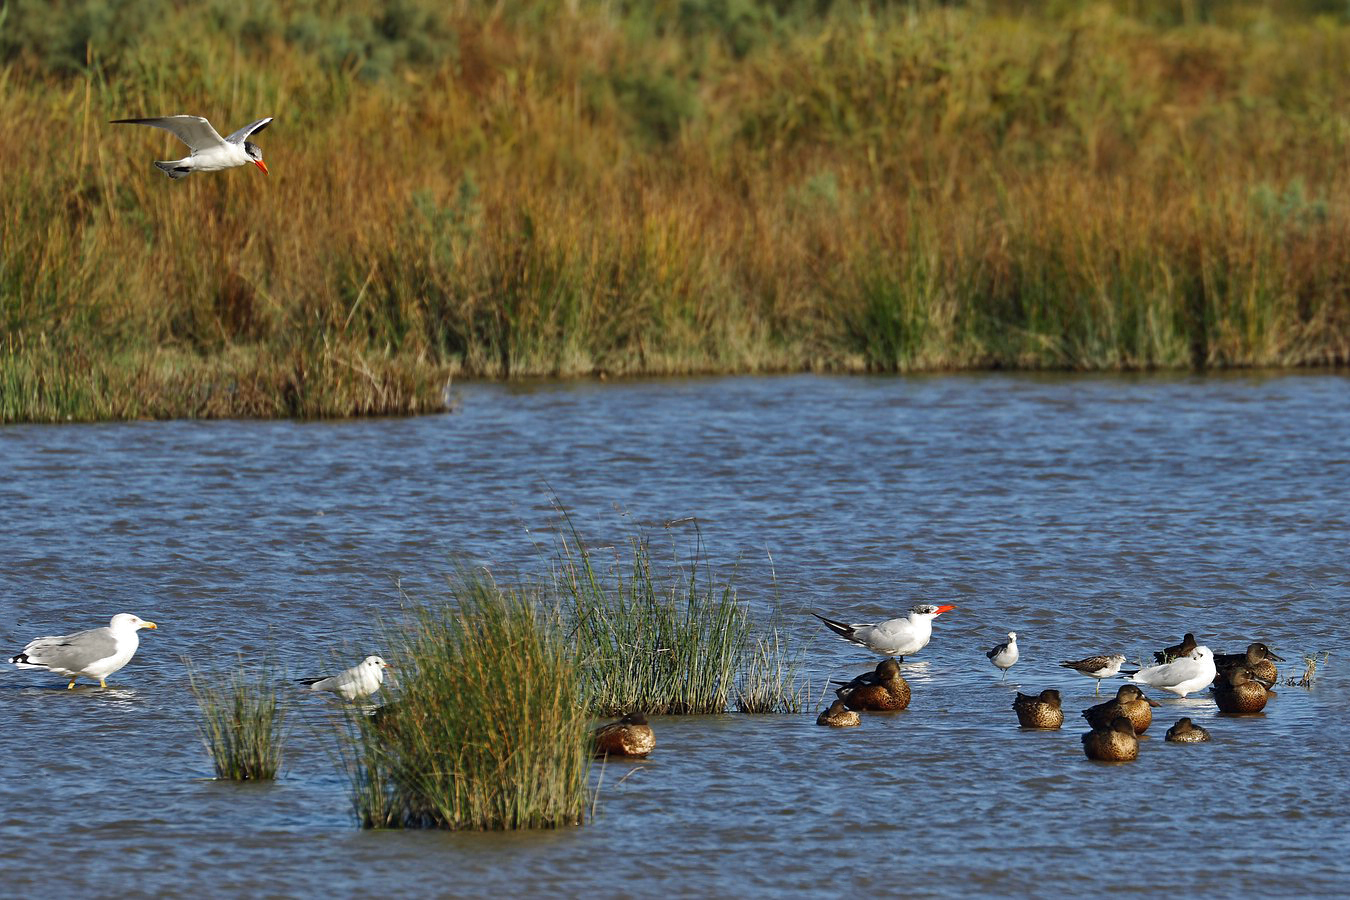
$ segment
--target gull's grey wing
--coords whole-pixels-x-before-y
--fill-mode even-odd
[[[113,656],[117,651],[117,643],[110,628],[102,627],[64,636],[39,638],[32,641],[26,646],[22,655],[27,657],[27,664],[73,671],[78,671],[92,663]]]
[[[225,142],[210,123],[204,117],[187,115],[111,120],[111,124],[137,124],[164,129],[175,135],[195,152],[223,145]]]
[[[229,143],[241,144],[254,134],[263,130],[268,126],[273,119],[272,117],[266,117],[241,128],[230,135],[224,140]]]

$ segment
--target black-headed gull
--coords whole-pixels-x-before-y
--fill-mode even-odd
[[[101,687],[106,688],[106,678],[126,665],[134,655],[139,645],[138,629],[157,629],[157,625],[132,614],[122,613],[112,617],[108,626],[60,636],[42,637],[30,641],[19,654],[8,660],[20,668],[48,670],[69,677],[68,689],[73,688],[79,675],[97,679]]]
[[[1099,696],[1101,679],[1113,676],[1118,673],[1126,658],[1123,654],[1090,656],[1076,661],[1063,661],[1059,665],[1073,670],[1084,676],[1093,678],[1097,680],[1095,694]]]
[[[268,170],[259,147],[247,139],[269,126],[272,116],[260,119],[222,138],[206,118],[190,115],[171,116],[110,120],[114,124],[136,124],[159,128],[169,131],[185,143],[193,152],[186,158],[170,161],[155,161],[155,165],[173,179],[182,178],[197,171],[205,172],[216,171],[249,164],[255,165],[266,174]]]
[[[933,618],[956,607],[952,605],[941,605],[919,604],[912,607],[907,617],[891,619],[877,624],[846,624],[812,613],[841,638],[864,647],[883,656],[898,657],[902,662],[904,657],[917,652],[927,645],[931,639]]]
[[[1003,674],[1003,679],[1006,679],[1007,670],[1019,660],[1019,653],[1016,633],[1009,631],[1008,640],[997,645],[985,653],[993,665],[1001,670]]]
[[[1216,674],[1213,654],[1209,647],[1200,644],[1187,656],[1176,659],[1169,663],[1148,667],[1137,671],[1123,673],[1136,683],[1149,685],[1175,694],[1183,698],[1189,693],[1202,689],[1212,683]]]
[[[349,701],[365,698],[378,691],[384,680],[384,670],[392,667],[379,656],[372,655],[367,657],[358,665],[331,676],[298,679],[300,683],[308,685],[312,691],[328,691],[336,694]]]

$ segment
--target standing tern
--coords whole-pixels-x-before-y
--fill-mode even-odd
[[[175,135],[193,151],[187,158],[170,161],[155,161],[155,165],[172,179],[183,178],[195,171],[209,172],[250,164],[257,166],[265,175],[268,171],[259,147],[247,139],[269,126],[272,116],[260,119],[223,138],[204,117],[190,115],[170,116],[111,120],[111,124],[136,124],[164,129]]]
[[[993,665],[1001,670],[1003,674],[1003,679],[1006,679],[1007,670],[1019,660],[1019,653],[1016,633],[1009,631],[1008,640],[997,645],[985,653]]]
[[[907,617],[895,618],[876,624],[848,624],[832,620],[818,614],[812,613],[841,638],[864,647],[883,656],[898,657],[902,662],[904,657],[917,652],[927,645],[931,639],[933,619],[944,612],[956,609],[955,605],[941,605],[919,604],[912,607]]]

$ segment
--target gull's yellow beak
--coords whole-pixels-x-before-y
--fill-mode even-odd
[[[157,624],[153,622],[149,621],[143,621],[142,627],[150,629],[157,629]]]

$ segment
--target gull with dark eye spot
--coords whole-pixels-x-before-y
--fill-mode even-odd
[[[191,154],[183,159],[168,161],[155,161],[155,165],[172,179],[181,179],[194,172],[211,172],[251,164],[266,174],[268,170],[259,147],[250,141],[250,137],[266,128],[273,119],[268,117],[255,121],[224,138],[220,136],[206,118],[190,115],[169,116],[112,120],[111,124],[137,124],[163,129],[173,134],[191,149]]]

